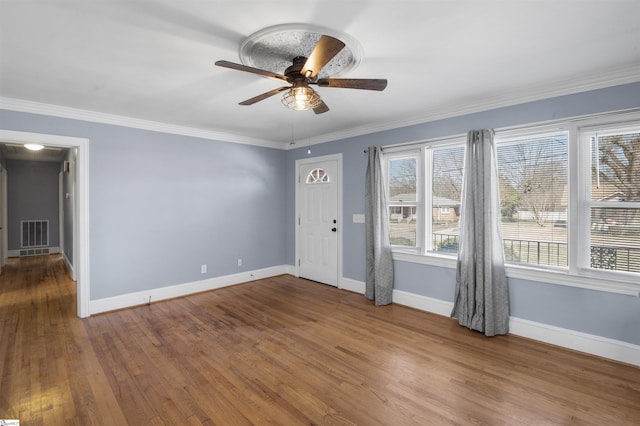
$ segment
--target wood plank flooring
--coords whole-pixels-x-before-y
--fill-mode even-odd
[[[564,424],[599,425],[640,425],[640,368],[594,357],[513,336],[488,338],[459,326],[451,319],[399,306],[375,307],[362,296],[286,275],[172,300],[80,319],[76,317],[75,284],[69,280],[59,255],[33,258],[11,259],[0,281],[0,418],[18,418],[23,425],[249,425],[253,424],[310,425],[549,425]]]

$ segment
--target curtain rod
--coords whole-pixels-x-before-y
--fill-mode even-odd
[[[564,124],[573,123],[616,115],[623,114],[632,114],[640,112],[640,107],[625,109],[601,113],[589,114],[560,119],[555,119],[518,125],[494,128],[494,132],[504,132],[515,131],[559,124]],[[386,149],[404,148],[429,144],[456,138],[465,137],[467,132],[440,137],[392,144],[381,146],[382,152]]]
[[[385,145],[381,147],[382,151],[390,149],[401,148],[405,148],[415,146],[422,146],[420,145],[435,143],[451,139],[455,139],[466,136],[466,133],[457,134],[440,137],[433,138],[414,141],[405,142],[396,144]]]

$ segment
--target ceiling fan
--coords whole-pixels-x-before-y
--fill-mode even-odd
[[[329,111],[329,108],[316,91],[309,86],[316,85],[322,87],[331,87],[383,91],[387,85],[387,79],[354,79],[332,78],[318,78],[318,74],[326,64],[330,62],[346,45],[340,40],[326,35],[322,35],[308,57],[300,56],[294,58],[292,64],[281,74],[223,60],[216,61],[214,65],[256,74],[288,82],[291,85],[277,88],[239,103],[241,105],[251,105],[282,92],[286,92],[282,100],[283,104],[292,110],[305,110],[312,109],[317,115]]]

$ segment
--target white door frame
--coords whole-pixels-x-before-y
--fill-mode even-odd
[[[74,217],[74,236],[73,261],[77,282],[77,315],[82,318],[90,316],[89,244],[89,139],[64,136],[14,131],[0,129],[0,138],[1,142],[28,143],[36,143],[45,145],[76,149],[76,184],[75,188],[76,206],[76,213]]]
[[[0,163],[0,197],[2,197],[1,203],[0,220],[0,228],[2,228],[0,232],[0,274],[1,274],[5,265],[8,253],[8,240],[7,217],[8,213],[7,204],[8,199],[7,190],[7,172]]]
[[[337,251],[337,287],[342,289],[343,263],[343,256],[342,252],[343,248],[343,208],[342,204],[343,180],[342,153],[337,154],[299,159],[295,161],[295,220],[295,276],[300,277],[300,267],[299,262],[300,256],[299,233],[299,222],[300,212],[299,203],[301,199],[300,191],[301,185],[300,168],[304,165],[312,164],[327,161],[337,161],[338,182],[337,187],[337,226],[338,230]]]
[[[59,221],[58,225],[59,233],[59,245],[60,251],[64,256],[64,229],[65,231],[64,222],[64,213],[63,180],[64,172],[59,170],[58,177],[58,190],[59,188],[58,197],[58,205]],[[75,276],[71,278],[75,280]]]

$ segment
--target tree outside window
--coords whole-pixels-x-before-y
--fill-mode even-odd
[[[505,260],[511,262],[566,267],[568,263],[567,230],[568,186],[568,135],[564,132],[556,134],[535,136],[513,140],[500,140],[497,146],[497,157],[500,189],[502,228],[505,250]]]
[[[640,272],[640,208],[636,207],[640,199],[640,132],[617,132],[609,134],[591,136],[591,203],[590,226],[590,268],[603,269],[633,272]]]

